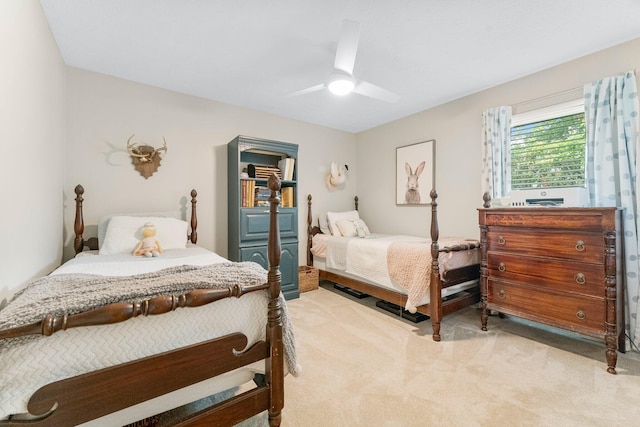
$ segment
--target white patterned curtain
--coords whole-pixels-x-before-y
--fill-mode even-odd
[[[511,172],[510,163],[511,159],[510,148],[511,106],[502,106],[484,111],[482,115],[482,193],[484,194],[488,192],[492,199],[495,199],[507,196],[510,192]]]
[[[638,271],[640,266],[638,232],[640,228],[638,209],[640,193],[637,180],[637,168],[640,163],[638,144],[638,116],[639,108],[636,77],[634,71],[593,82],[584,86],[586,131],[587,139],[587,180],[591,206],[620,207],[625,208],[623,218],[625,253],[624,265],[626,272],[626,326],[629,331],[630,339],[636,347],[640,347],[640,323],[638,318],[640,287]]]

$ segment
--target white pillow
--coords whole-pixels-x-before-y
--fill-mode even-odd
[[[174,218],[162,217],[120,216],[115,216],[110,219],[106,232],[104,241],[99,250],[99,254],[104,255],[126,253],[132,253],[136,246],[142,239],[141,231],[145,223],[149,223],[153,224],[157,230],[156,237],[162,249],[172,249],[185,248],[187,243],[188,223]]]
[[[329,228],[331,235],[336,236],[340,236],[342,235],[336,224],[337,221],[343,219],[351,220],[355,220],[359,219],[359,215],[357,209],[352,211],[338,212],[327,212],[327,217]]]
[[[369,229],[365,222],[361,219],[360,219],[353,221],[357,236],[362,238],[363,237],[369,236],[371,234]]]
[[[326,235],[331,235],[331,232],[329,228],[328,221],[326,215],[322,215],[318,218],[319,226],[319,227],[322,233]]]
[[[358,234],[355,226],[354,221],[346,219],[343,219],[336,221],[336,225],[340,233],[343,237],[356,237]]]
[[[104,216],[99,218],[98,231],[98,240],[99,248],[101,247],[105,239],[110,219],[116,216],[143,217],[165,217],[174,218],[179,220],[182,218],[180,210],[175,211],[152,212],[142,213],[129,213],[115,214]]]
[[[343,237],[356,237],[363,238],[370,235],[370,232],[365,222],[361,219],[353,220],[341,219],[336,222],[337,227]]]

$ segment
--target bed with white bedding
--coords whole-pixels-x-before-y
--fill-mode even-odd
[[[370,233],[366,224],[359,217],[356,197],[355,210],[340,212],[329,212],[318,216],[318,226],[313,226],[312,197],[308,195],[308,251],[307,264],[317,268],[321,278],[367,295],[371,295],[401,307],[410,313],[420,313],[431,317],[434,341],[440,341],[440,322],[444,315],[479,301],[479,284],[480,242],[476,239],[453,237],[439,238],[437,218],[437,194],[432,190],[431,238]]]
[[[106,253],[100,250],[83,251],[46,277],[36,280],[20,291],[0,313],[0,426],[27,425],[125,425],[257,379],[256,387],[193,416],[191,422],[209,425],[231,425],[265,410],[269,411],[269,425],[280,425],[280,412],[284,404],[283,377],[286,372],[297,374],[293,337],[279,285],[278,259],[271,260],[269,273],[254,263],[233,263],[214,253],[195,245],[195,228],[191,228],[191,243],[165,249],[159,256],[147,258],[124,253]],[[80,248],[84,247],[82,213],[82,187],[76,188],[76,231]],[[278,245],[276,209],[279,200],[273,196],[270,245]],[[195,190],[192,194],[192,227],[195,223]],[[274,180],[269,185],[276,189],[280,181]]]
[[[427,287],[419,288],[412,292],[412,287],[417,284],[413,282],[402,283],[393,279],[393,275],[390,271],[388,258],[391,245],[401,242],[406,242],[416,245],[423,245],[425,252],[430,250],[431,240],[413,236],[398,235],[372,234],[366,238],[334,236],[318,233],[312,237],[313,266],[321,270],[336,272],[355,279],[364,279],[381,287],[394,291],[407,294],[407,300],[404,309],[412,313],[416,312],[418,306],[428,304],[430,299]],[[450,247],[468,244],[468,249],[456,251],[440,252],[438,257],[441,279],[445,279],[449,271],[472,265],[478,265],[480,260],[479,251],[475,249],[477,241],[461,238],[440,238],[439,243],[446,247]],[[477,280],[474,279],[442,289],[442,296],[445,298],[462,290],[472,288],[477,285]]]

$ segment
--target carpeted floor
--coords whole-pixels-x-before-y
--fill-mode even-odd
[[[480,331],[479,309],[471,307],[446,317],[442,324],[443,342],[432,342],[430,320],[416,324],[396,317],[376,307],[374,298],[358,300],[335,290],[325,281],[318,290],[303,293],[299,299],[287,302],[297,340],[298,358],[303,373],[297,378],[286,376],[283,427],[344,426],[630,426],[640,425],[640,353],[628,352],[618,356],[618,375],[607,374],[602,342],[510,317],[505,318],[489,317],[488,332]]]

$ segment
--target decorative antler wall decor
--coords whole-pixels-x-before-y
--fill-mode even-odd
[[[143,145],[139,146],[134,143],[132,145],[131,141],[135,134],[132,134],[127,141],[127,150],[132,158],[132,162],[136,170],[146,179],[155,173],[159,167],[162,157],[162,153],[167,153],[167,147],[165,138],[163,137],[164,145],[157,149],[148,145]]]

